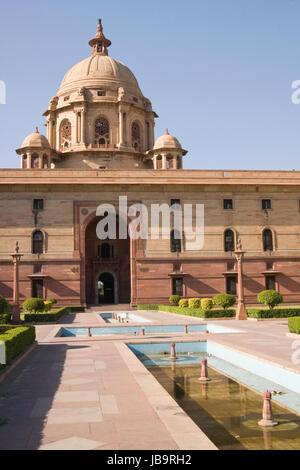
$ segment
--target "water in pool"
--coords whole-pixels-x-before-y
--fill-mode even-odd
[[[105,335],[125,334],[140,335],[142,334],[142,329],[144,327],[145,335],[153,333],[184,333],[185,329],[185,325],[147,325],[143,326],[135,326],[95,327],[90,329],[92,336]],[[188,332],[204,332],[208,330],[211,333],[233,333],[237,331],[229,328],[222,327],[218,325],[208,324],[192,324],[188,326]],[[62,327],[56,335],[61,337],[78,336],[88,336],[88,328],[69,327]]]
[[[211,381],[206,383],[199,382],[200,372],[200,364],[182,365],[176,363],[162,367],[154,366],[147,367],[151,373],[201,429],[214,443],[221,450],[300,450],[300,417],[272,401],[274,419],[280,424],[271,428],[262,428],[257,423],[261,419],[263,402],[261,394],[255,392],[209,367],[208,371]]]

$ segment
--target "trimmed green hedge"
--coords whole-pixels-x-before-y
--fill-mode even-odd
[[[188,315],[203,318],[210,318],[231,317],[235,317],[236,313],[235,309],[213,309],[209,311],[204,311],[200,309],[196,309],[179,307],[166,305],[146,304],[138,305],[138,310],[154,310],[165,311],[170,313],[174,313],[184,315]]]
[[[85,307],[83,306],[73,306],[69,307],[70,312],[85,312]]]
[[[247,313],[250,318],[281,318],[296,317],[300,316],[300,307],[281,307],[279,308],[275,308],[271,309],[267,308],[247,308]]]
[[[70,307],[62,307],[58,309],[47,313],[36,313],[38,314],[25,313],[21,314],[21,319],[25,322],[38,322],[36,323],[45,322],[57,322],[62,316],[68,312],[69,308]]]
[[[5,325],[1,325],[0,330],[0,340],[5,343],[6,351],[6,359],[7,363],[11,362],[14,358],[26,350],[35,340],[35,326],[19,326]]]
[[[11,319],[12,315],[10,314],[0,314],[0,324],[7,324],[11,322]]]
[[[289,331],[292,333],[300,334],[300,318],[298,317],[291,317],[288,319],[288,323]]]

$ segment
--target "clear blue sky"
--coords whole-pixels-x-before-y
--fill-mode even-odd
[[[185,168],[212,169],[300,169],[300,106],[291,103],[291,83],[300,78],[300,0],[135,0],[85,1],[31,0],[25,1],[2,1],[0,15],[0,79],[7,84],[7,105],[0,105],[0,167],[19,167],[19,158],[14,151],[37,124],[45,132],[43,113],[51,97],[55,95],[65,72],[75,63],[90,55],[89,39],[95,34],[98,16],[103,18],[104,32],[111,41],[110,55],[126,64],[136,76],[143,92],[152,102],[154,109],[160,116],[156,124],[156,137],[162,134],[167,126],[189,152],[185,161]]]

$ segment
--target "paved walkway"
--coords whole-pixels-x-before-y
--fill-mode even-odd
[[[63,317],[59,325],[45,325],[37,326],[38,345],[31,353],[0,385],[0,449],[137,449],[202,449],[215,448],[197,427],[123,344],[130,337],[112,337],[74,338],[53,338],[54,333],[63,325],[82,326],[101,326],[106,324],[96,311]],[[215,322],[219,325],[234,327],[244,332],[240,334],[213,334],[213,340],[274,361],[290,368],[296,368],[291,363],[292,344],[294,340],[285,336],[287,330],[286,321],[268,322],[239,322],[232,320]],[[166,313],[150,312],[135,313],[157,324],[199,323],[199,319]],[[205,338],[204,334],[179,335],[178,333],[139,338],[143,341],[179,338],[190,339]]]

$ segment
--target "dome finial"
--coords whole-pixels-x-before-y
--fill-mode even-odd
[[[168,127],[165,131],[165,135],[169,135],[169,132]]]
[[[39,131],[37,125],[35,128],[35,133],[39,134]]]
[[[92,52],[92,56],[97,54],[102,55],[108,55],[108,53],[107,48],[111,45],[111,41],[106,38],[103,33],[103,29],[102,20],[98,18],[97,31],[97,32],[94,38],[89,41],[89,45],[93,48]]]

